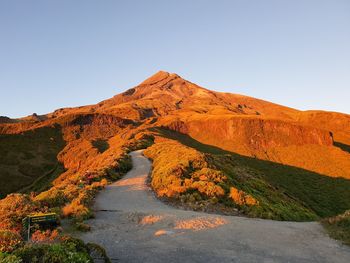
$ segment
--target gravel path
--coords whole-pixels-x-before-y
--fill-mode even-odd
[[[166,205],[155,198],[153,193],[146,184],[147,177],[151,168],[151,162],[142,155],[142,151],[136,151],[131,153],[133,168],[124,178],[108,186],[97,196],[95,204],[96,218],[88,221],[92,227],[92,231],[80,235],[85,241],[97,243],[105,247],[113,262],[182,262],[203,262],[207,263],[236,262],[296,262],[300,263],[311,262],[350,263],[350,248],[330,239],[324,232],[323,228],[316,222],[307,223],[285,222],[208,214],[197,212],[180,210]]]

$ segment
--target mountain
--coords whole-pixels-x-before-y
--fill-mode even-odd
[[[350,196],[346,190],[350,185],[350,115],[323,111],[302,111],[243,95],[210,91],[188,81],[175,74],[160,71],[135,87],[113,97],[93,105],[71,108],[62,108],[45,115],[33,115],[15,120],[0,117],[0,142],[1,148],[0,179],[9,183],[0,187],[0,196],[17,191],[38,193],[37,200],[48,200],[48,196],[56,196],[58,192],[64,196],[62,204],[75,201],[81,205],[79,182],[86,182],[87,178],[95,178],[97,174],[109,174],[110,178],[121,171],[120,160],[125,160],[125,153],[132,149],[153,145],[145,153],[169,170],[164,171],[155,169],[153,180],[159,179],[158,184],[151,184],[168,198],[179,198],[191,189],[198,190],[202,200],[208,197],[208,189],[213,187],[223,196],[210,196],[217,198],[223,207],[231,202],[242,205],[248,199],[264,208],[258,213],[256,208],[248,210],[258,216],[283,219],[297,219],[271,204],[282,202],[290,204],[290,211],[300,211],[302,219],[334,215],[350,208]],[[160,155],[169,156],[174,155],[172,159],[160,159]],[[197,178],[196,171],[207,175]],[[198,178],[206,178],[198,187]],[[318,202],[329,202],[321,207]],[[178,178],[172,181],[168,178]],[[272,194],[277,197],[267,197]]]

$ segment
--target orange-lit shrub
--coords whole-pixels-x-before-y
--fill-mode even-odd
[[[7,230],[0,230],[0,252],[11,252],[21,245],[22,243],[22,239],[20,235],[16,232]]]
[[[156,192],[158,196],[177,197],[181,194],[189,190],[196,190],[203,195],[209,198],[223,196],[225,195],[225,191],[218,184],[226,181],[227,177],[221,172],[215,169],[209,168],[209,164],[206,159],[205,155],[191,148],[185,146],[173,140],[161,138],[156,138],[156,143],[144,151],[144,154],[153,160],[153,168],[151,185]]]
[[[55,207],[63,205],[67,200],[65,197],[64,192],[64,190],[54,187],[53,187],[47,191],[41,193],[34,198],[35,201],[39,201],[40,202],[44,205],[50,207]]]
[[[191,178],[192,179],[185,179],[185,184],[186,188],[198,190],[200,193],[205,195],[209,197],[220,197],[225,195],[225,191],[223,190],[221,186],[217,185],[218,183],[222,183],[226,181],[227,177],[220,171],[205,167],[192,173]]]
[[[227,180],[227,177],[220,171],[205,167],[201,169],[196,171],[192,174],[192,178],[195,179],[197,179],[201,181],[211,181],[217,183],[221,183]]]
[[[71,216],[80,217],[84,217],[89,214],[89,210],[85,205],[80,203],[79,200],[80,199],[74,199],[72,202],[64,206],[62,209],[63,216],[67,217]]]
[[[79,219],[91,217],[91,213],[88,207],[97,192],[108,184],[108,180],[102,176],[107,176],[107,172],[87,172],[82,175],[78,173],[75,173],[51,188],[47,191],[41,193],[35,197],[35,200],[40,202],[42,204],[52,208],[57,207],[62,208],[62,214],[66,217],[75,217]]]
[[[218,197],[223,196],[225,195],[225,191],[219,186],[212,182],[204,181],[195,181],[188,187],[191,189],[195,189],[199,191],[201,193],[209,197]]]
[[[59,236],[59,234],[58,230],[54,229],[56,230],[48,230],[44,231],[38,230],[33,233],[32,232],[31,240],[32,242],[37,243],[51,243],[58,240]]]
[[[254,205],[258,205],[259,203],[255,198],[241,190],[236,189],[238,188],[232,187],[230,189],[230,197],[236,204],[241,205],[247,205],[251,206]]]
[[[0,229],[15,229],[20,230],[21,228],[22,219],[28,215],[28,214],[42,210],[37,203],[33,202],[28,195],[20,194],[10,194],[5,198],[0,201]]]
[[[103,178],[100,182],[93,182],[91,185],[92,188],[95,189],[101,189],[105,187],[108,183],[107,179]]]

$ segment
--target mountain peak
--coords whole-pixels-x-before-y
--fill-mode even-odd
[[[161,70],[159,71],[150,77],[143,81],[140,85],[151,85],[161,81],[169,77],[179,77],[178,75],[174,73],[171,73],[164,71]]]

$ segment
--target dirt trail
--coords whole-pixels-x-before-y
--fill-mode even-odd
[[[338,242],[331,239],[325,234],[323,228],[316,222],[307,223],[285,222],[208,214],[190,211],[185,211],[170,207],[157,200],[151,190],[146,184],[147,177],[151,167],[150,161],[142,155],[142,151],[136,151],[131,153],[133,168],[124,178],[109,186],[97,196],[95,206],[96,218],[89,221],[93,231],[80,235],[84,240],[100,244],[106,248],[108,254],[114,261],[123,262],[203,262],[207,263],[214,262],[284,262],[329,262],[333,263],[342,262],[350,263],[350,248],[342,245]]]

